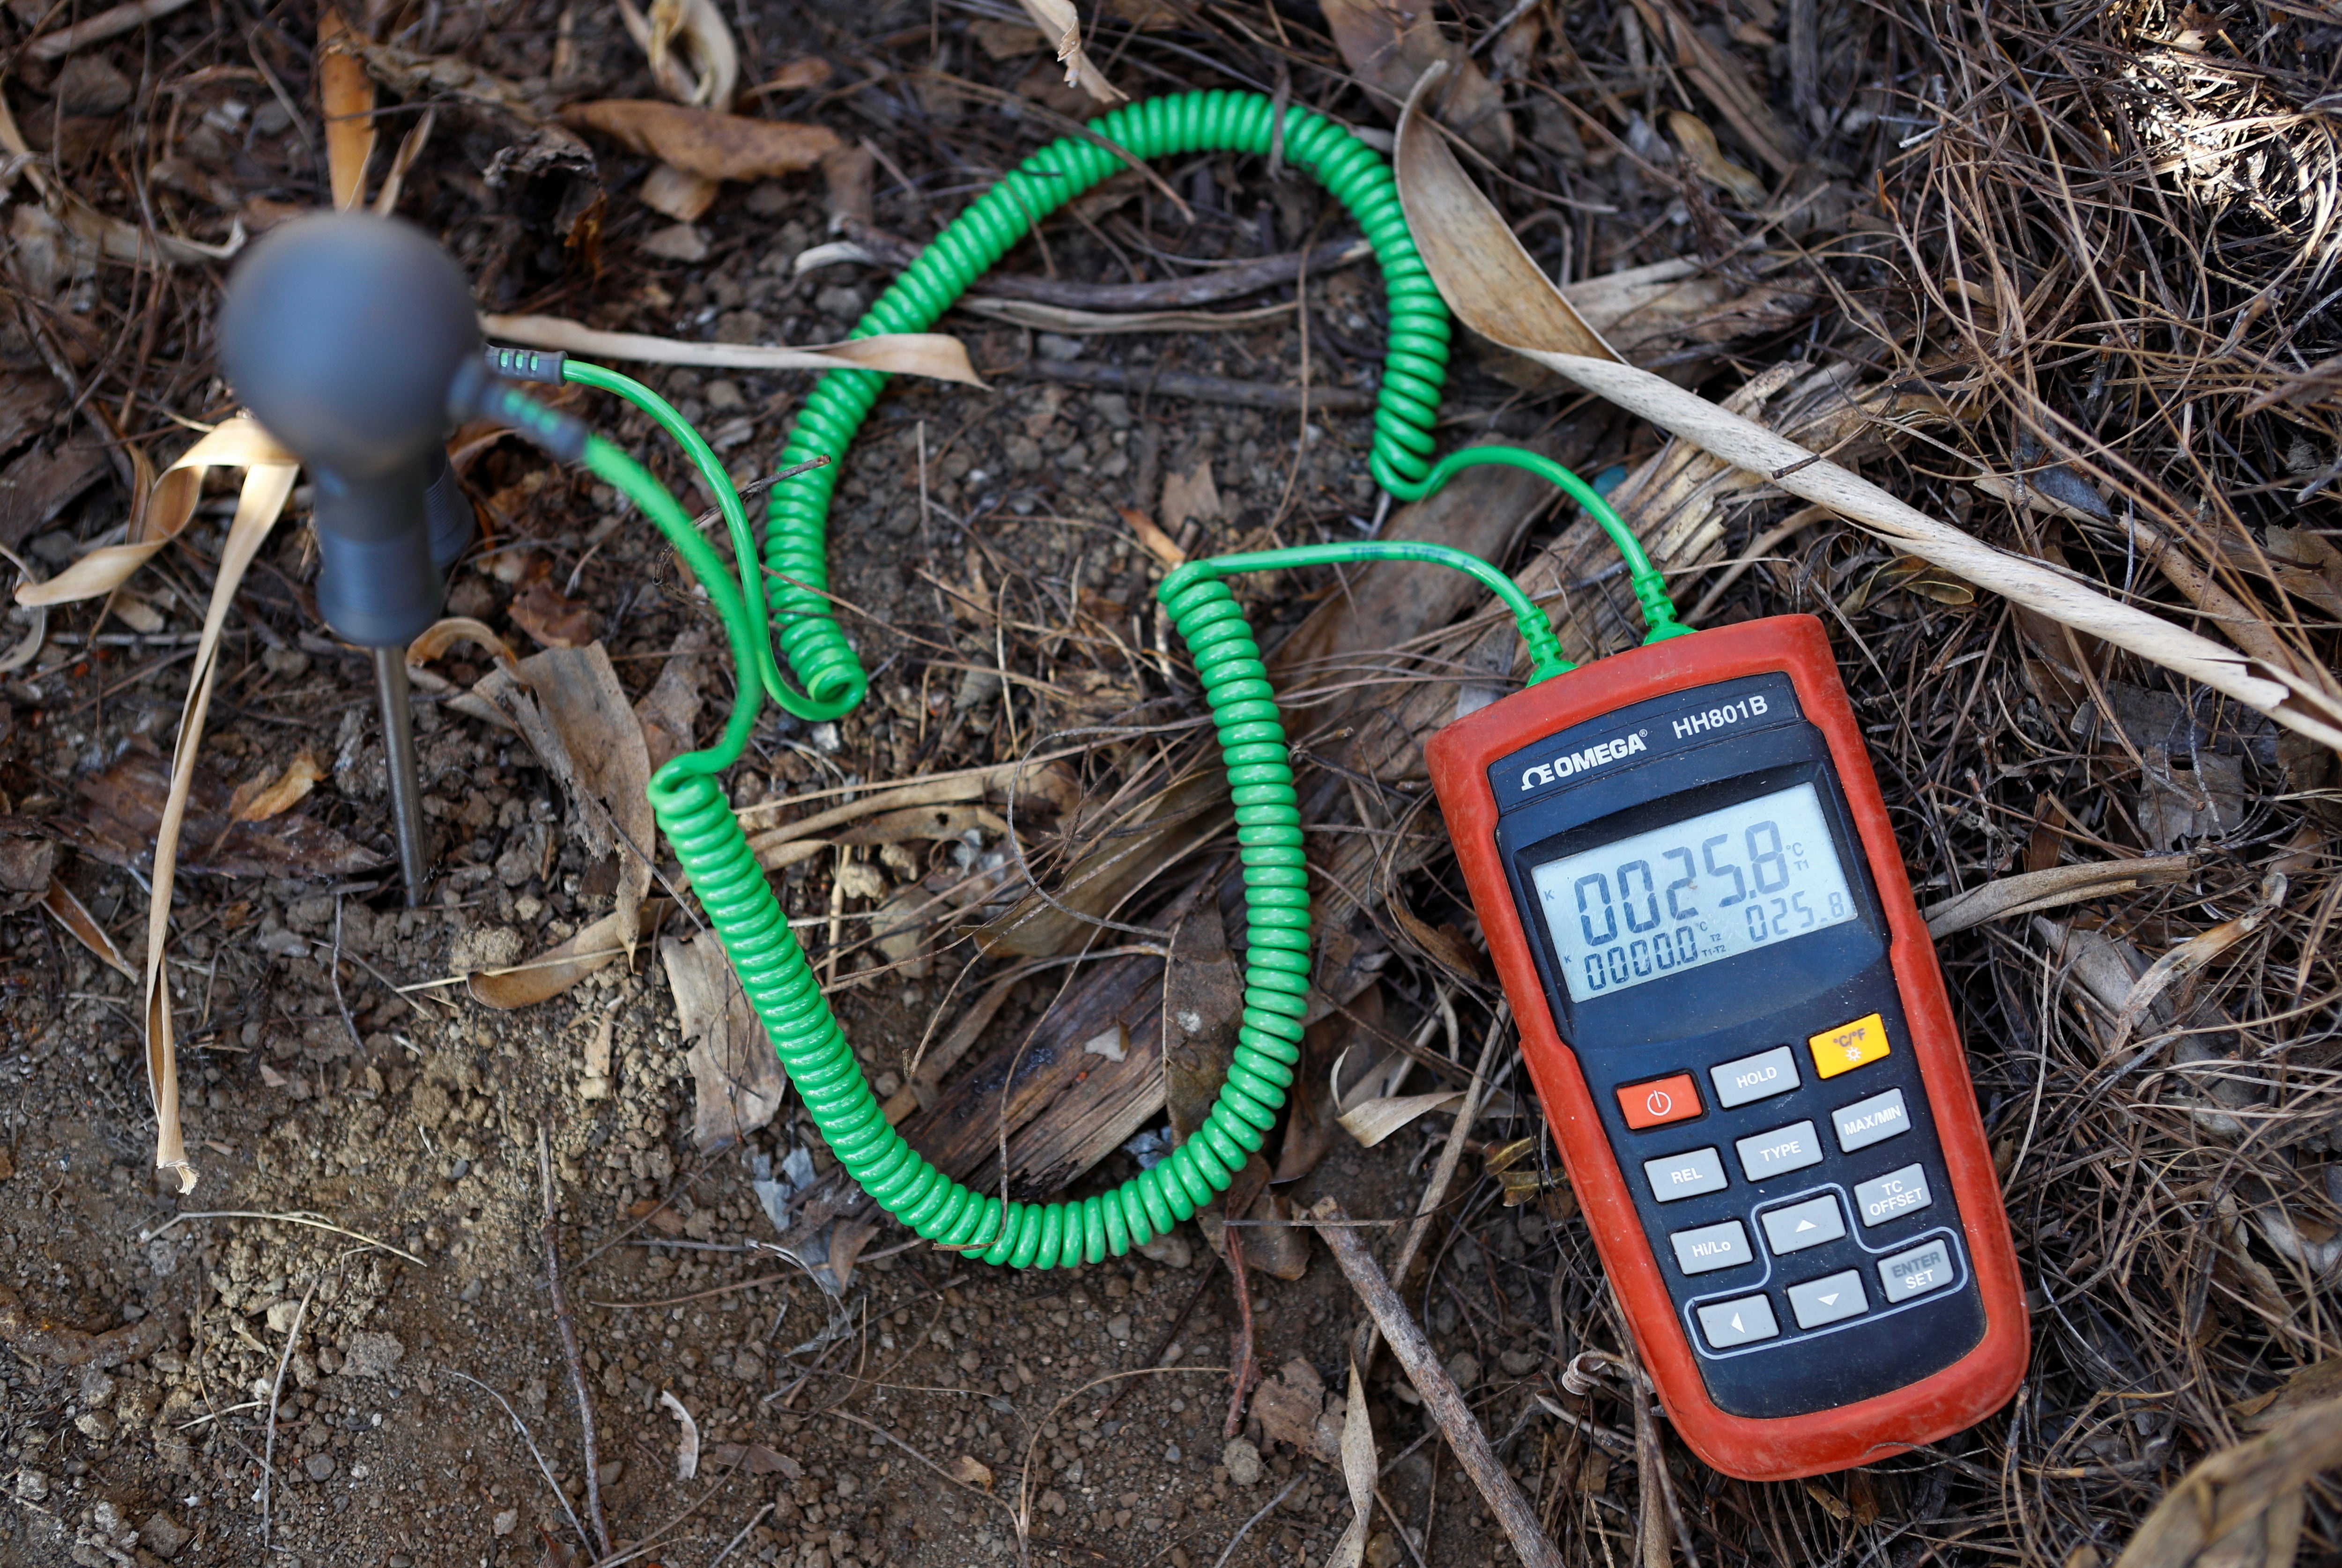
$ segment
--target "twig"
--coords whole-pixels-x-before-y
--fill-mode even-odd
[[[300,1303],[284,1345],[270,1392],[263,1460],[263,1481],[261,1499],[263,1534],[262,1562],[267,1562],[273,1526],[272,1513],[274,1467],[273,1460],[283,1382],[310,1304],[324,1276],[322,1271],[313,1280]]]
[[[1230,1557],[1252,1528],[1286,1499],[1306,1478],[1306,1474],[1296,1473],[1279,1493],[1238,1528],[1215,1563],[1215,1568],[1224,1568]]]
[[[768,1502],[745,1524],[710,1563],[710,1568],[718,1568],[733,1553],[764,1518],[773,1511],[777,1504]]]
[[[343,955],[343,894],[337,891],[335,897],[333,948],[327,974],[335,1003],[352,1041],[363,1058],[367,1054],[365,1042],[356,1026],[343,993],[338,973]]]
[[[772,1283],[789,1280],[792,1276],[787,1272],[776,1272],[676,1297],[646,1302],[629,1302],[589,1300],[589,1303],[599,1308],[616,1310],[635,1310],[668,1307],[713,1297]]]
[[[1253,1385],[1258,1382],[1260,1374],[1255,1353],[1253,1316],[1241,1233],[1223,1231],[1222,1239],[1236,1299],[1238,1313],[1229,1375],[1231,1392],[1223,1430],[1223,1438],[1233,1438],[1241,1427],[1245,1404]]]
[[[562,1282],[559,1257],[559,1233],[547,1135],[542,1123],[537,1129],[537,1148],[545,1207],[543,1239],[550,1296],[579,1411],[583,1460],[588,1511],[598,1552],[606,1558],[614,1549],[603,1510],[600,1493],[598,1443],[593,1406],[574,1318]]]
[[[1406,1234],[1390,1276],[1396,1289],[1403,1290],[1463,1155],[1470,1125],[1476,1120],[1491,1080],[1491,1066],[1509,1015],[1509,1004],[1500,1004],[1490,1024],[1477,1064],[1436,1164],[1432,1180],[1418,1206],[1417,1216]],[[1358,1359],[1362,1369],[1370,1369],[1377,1346],[1377,1328],[1372,1323],[1361,1333]]]
[[[447,1368],[451,1374],[475,1385],[495,1400],[512,1421],[538,1466],[542,1477],[568,1517],[581,1543],[587,1539],[587,1533],[555,1477],[549,1465],[523,1420],[502,1393],[487,1383],[453,1368]]]
[[[299,1224],[349,1237],[391,1253],[419,1266],[429,1267],[425,1260],[390,1243],[328,1223],[314,1215],[299,1213],[275,1213],[257,1211],[195,1211],[181,1213],[154,1230],[141,1232],[138,1238],[142,1243],[155,1239],[185,1222],[219,1218],[245,1218]]]
[[[1563,1568],[1563,1560],[1543,1533],[1535,1512],[1511,1476],[1505,1471],[1456,1386],[1438,1363],[1435,1350],[1361,1239],[1348,1229],[1327,1228],[1321,1232],[1346,1277],[1363,1302],[1454,1453],[1504,1528],[1524,1568]],[[1346,1217],[1338,1200],[1327,1196],[1312,1208],[1310,1217],[1331,1221]]]

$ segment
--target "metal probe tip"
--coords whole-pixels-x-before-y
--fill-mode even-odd
[[[386,764],[407,907],[419,906],[426,888],[429,864],[417,772],[405,646],[389,646],[372,649],[385,735]]]

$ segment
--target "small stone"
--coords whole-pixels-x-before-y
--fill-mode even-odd
[[[839,1473],[836,1480],[835,1489],[838,1498],[846,1499],[855,1496],[860,1487],[859,1478],[850,1472]]]
[[[736,383],[726,378],[717,378],[707,383],[702,390],[702,400],[712,412],[726,412],[745,406],[745,395]]]
[[[508,1509],[495,1514],[492,1523],[492,1533],[498,1538],[510,1534],[516,1526],[518,1516],[518,1509]]]
[[[816,306],[825,315],[844,319],[858,317],[866,306],[864,295],[856,289],[840,285],[833,285],[820,289],[816,297]]]
[[[305,1462],[305,1467],[311,1479],[319,1482],[326,1481],[334,1475],[336,1468],[335,1461],[329,1453],[318,1452],[309,1455]]]
[[[267,648],[263,651],[261,657],[264,666],[273,674],[288,678],[296,678],[306,674],[312,665],[311,656],[305,652],[288,648]]]
[[[1193,1257],[1192,1248],[1183,1233],[1176,1228],[1152,1239],[1138,1249],[1142,1255],[1168,1268],[1182,1271],[1189,1267]]]
[[[1542,1359],[1536,1353],[1516,1349],[1501,1352],[1498,1357],[1499,1363],[1506,1373],[1515,1377],[1526,1376],[1535,1370]]]
[[[1166,1463],[1180,1463],[1184,1457],[1183,1451],[1176,1442],[1167,1444],[1164,1455]]]
[[[87,1406],[102,1406],[110,1402],[116,1388],[115,1380],[101,1368],[92,1366],[85,1369],[78,1381],[78,1397]]]
[[[1239,1437],[1228,1441],[1222,1451],[1221,1463],[1227,1470],[1230,1480],[1239,1486],[1251,1487],[1259,1483],[1265,1473],[1262,1458],[1256,1447],[1248,1440]]]
[[[482,970],[507,968],[518,964],[523,956],[525,937],[516,928],[495,925],[479,925],[464,932],[455,939],[449,950],[448,965],[453,972],[467,973]]]
[[[1038,335],[1037,346],[1042,358],[1056,361],[1070,361],[1079,358],[1086,345],[1077,339],[1054,334]]]
[[[271,955],[287,958],[306,957],[309,952],[309,944],[298,934],[289,930],[281,929],[261,934],[255,944],[261,951]]]
[[[1116,1314],[1106,1321],[1105,1328],[1109,1338],[1118,1343],[1126,1343],[1131,1338],[1133,1324],[1131,1315],[1125,1313]]]
[[[678,223],[656,231],[643,240],[641,247],[645,253],[662,259],[686,263],[696,263],[705,259],[709,251],[705,239],[691,224]]]
[[[345,1353],[344,1370],[346,1374],[379,1378],[387,1376],[404,1356],[405,1347],[394,1336],[385,1333],[366,1332],[353,1335]]]
[[[165,1561],[175,1559],[192,1538],[192,1534],[167,1513],[157,1511],[139,1527],[140,1544]]]
[[[79,544],[73,534],[62,530],[55,530],[39,535],[31,541],[29,548],[37,558],[53,566],[62,566],[69,564],[75,559]]]
[[[286,1299],[272,1303],[266,1310],[266,1323],[269,1332],[275,1334],[288,1334],[303,1314],[303,1304],[299,1300]]]
[[[91,1517],[92,1526],[110,1540],[120,1536],[128,1527],[117,1504],[111,1501],[101,1499],[93,1509]]]
[[[114,1417],[104,1412],[93,1411],[85,1413],[75,1418],[75,1426],[85,1436],[95,1442],[105,1442],[111,1439],[115,1430]]]
[[[19,1470],[15,1478],[15,1495],[22,1502],[39,1503],[47,1497],[49,1490],[49,1480],[44,1473],[29,1468]]]
[[[1446,1363],[1446,1370],[1459,1390],[1468,1391],[1478,1383],[1483,1370],[1476,1357],[1468,1352],[1459,1352]]]

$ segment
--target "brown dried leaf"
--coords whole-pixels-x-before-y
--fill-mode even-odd
[[[956,1458],[949,1468],[950,1477],[963,1484],[988,1491],[994,1483],[994,1473],[984,1463],[971,1455],[963,1453]]]
[[[1046,35],[1056,40],[1056,55],[1066,70],[1065,82],[1067,86],[1079,86],[1095,101],[1103,105],[1124,101],[1128,95],[1112,84],[1088,57],[1082,44],[1077,10],[1070,0],[1019,0],[1027,13],[1035,19]]]
[[[511,619],[543,646],[555,649],[580,649],[594,640],[597,616],[589,605],[563,596],[547,577],[533,584],[512,602]]]
[[[230,798],[229,815],[236,823],[255,823],[276,817],[304,799],[326,774],[313,754],[304,750],[272,781],[266,775],[237,786]]]
[[[2167,1493],[2135,1533],[2115,1568],[2286,1568],[2294,1562],[2302,1530],[2305,1486],[2321,1472],[2342,1463],[2342,1399],[2327,1399],[2300,1409],[2262,1434],[2201,1459]]]
[[[792,122],[769,121],[651,100],[596,100],[568,106],[562,117],[573,129],[594,131],[684,171],[715,180],[752,181],[800,172],[816,166],[824,156],[845,145],[835,133],[823,126]]]
[[[638,334],[603,331],[552,315],[482,315],[483,334],[503,343],[612,359],[647,363],[751,370],[799,369],[820,371],[856,369],[925,376],[984,388],[959,339],[938,334],[891,334],[835,344],[793,346],[686,342]]]
[[[375,85],[363,62],[346,51],[329,46],[336,40],[354,35],[356,31],[337,7],[329,6],[320,14],[316,30],[318,45],[317,79],[326,141],[330,191],[335,210],[352,211],[364,201],[366,171],[377,139]]]
[[[826,59],[817,55],[806,55],[784,63],[770,78],[750,90],[752,94],[784,93],[809,90],[827,83],[835,75],[835,68]],[[982,26],[982,22],[972,25]]]
[[[627,955],[639,936],[656,928],[671,904],[664,899],[645,902],[638,914],[639,926],[628,926],[615,911],[578,931],[575,935],[525,963],[505,970],[478,972],[469,976],[466,988],[474,1000],[498,1010],[514,1010],[540,1003],[564,992],[587,975]]]
[[[772,1045],[721,944],[709,934],[686,942],[666,938],[659,949],[675,1002],[679,1034],[690,1046],[688,1060],[696,1085],[694,1140],[703,1154],[734,1144],[772,1121],[781,1104],[786,1084]]]
[[[161,755],[143,739],[135,741],[111,767],[76,785],[87,806],[76,818],[60,823],[60,829],[75,846],[113,865],[144,866],[150,853],[161,860],[159,839],[167,818],[174,841],[183,830],[188,841],[185,852],[171,858],[189,871],[243,876],[350,875],[380,864],[380,859],[335,830],[300,813],[278,815],[270,822],[237,821],[232,814],[235,791],[225,776],[209,763],[195,763],[175,803],[174,782]]]
[[[436,659],[457,642],[469,642],[492,654],[500,664],[512,665],[519,661],[508,644],[491,628],[475,618],[452,616],[441,619],[418,635],[408,646],[406,661],[410,665],[422,665]]]
[[[2057,866],[1997,879],[1932,904],[1922,912],[1933,938],[1939,939],[2008,915],[2028,914],[2147,886],[2165,885],[2186,880],[2195,869],[2195,856],[2171,855]]]
[[[1491,158],[1508,158],[1514,144],[1513,128],[1499,90],[1465,52],[1463,45],[1440,34],[1428,5],[1403,5],[1400,0],[1327,0],[1323,8],[1338,49],[1358,80],[1391,106],[1403,105],[1436,66],[1442,67],[1436,116]]]
[[[1272,1442],[1283,1443],[1301,1453],[1331,1463],[1339,1458],[1338,1444],[1321,1430],[1320,1420],[1326,1401],[1324,1381],[1307,1358],[1296,1356],[1257,1387],[1249,1413],[1260,1422],[1264,1435]],[[1251,1263],[1251,1239],[1247,1236],[1247,1264]]]
[[[1191,520],[1201,522],[1219,521],[1225,514],[1224,505],[1217,491],[1211,464],[1206,457],[1185,473],[1173,473],[1165,479],[1159,512],[1164,526],[1176,535],[1184,524]]]
[[[1680,110],[1668,111],[1668,124],[1684,153],[1700,175],[1729,191],[1744,206],[1753,211],[1763,206],[1768,197],[1765,185],[1751,171],[1729,160],[1723,153],[1711,128],[1696,116]]]
[[[87,950],[125,977],[135,981],[137,974],[112,938],[62,882],[51,881],[41,901],[45,908]]]
[[[650,772],[655,773],[671,758],[693,748],[696,721],[701,705],[700,689],[702,658],[710,643],[706,628],[693,624],[678,634],[656,681],[634,707],[642,728]]]

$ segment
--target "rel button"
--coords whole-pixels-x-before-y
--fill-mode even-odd
[[[1616,1090],[1617,1098],[1626,1124],[1630,1129],[1640,1130],[1696,1117],[1703,1112],[1692,1076],[1685,1074]]]

